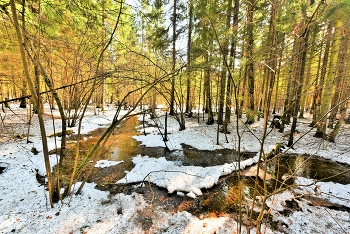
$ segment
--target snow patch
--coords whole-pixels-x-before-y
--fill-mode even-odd
[[[101,160],[97,161],[94,167],[97,168],[104,168],[114,166],[124,162],[125,161],[116,161],[104,160]]]

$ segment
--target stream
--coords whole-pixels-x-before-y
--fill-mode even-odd
[[[115,166],[103,168],[94,168],[94,172],[89,182],[95,182],[100,190],[108,191],[112,194],[122,193],[129,194],[135,192],[143,194],[145,200],[151,203],[161,206],[167,210],[176,212],[185,210],[196,215],[210,214],[219,216],[226,213],[230,213],[236,210],[238,202],[238,192],[239,186],[244,186],[245,193],[252,195],[255,179],[254,177],[245,176],[241,176],[242,183],[238,185],[238,176],[236,172],[220,179],[217,185],[209,189],[203,189],[203,195],[195,199],[168,194],[167,190],[151,184],[143,187],[128,185],[114,184],[119,180],[125,176],[126,172],[131,170],[134,166],[131,159],[138,154],[147,155],[150,157],[160,157],[164,156],[168,161],[173,161],[178,165],[189,165],[207,167],[237,161],[237,154],[232,150],[223,149],[212,151],[196,149],[188,145],[182,144],[183,149],[171,152],[167,152],[164,148],[160,147],[151,148],[142,146],[135,140],[130,137],[140,134],[136,129],[139,124],[137,117],[132,117],[124,122],[117,128],[114,131],[103,150],[105,150],[103,159],[114,161],[119,161],[123,160],[124,162]],[[267,181],[267,188],[270,193],[276,188],[282,186],[282,187],[294,184],[294,179],[286,180],[281,186],[282,176],[291,175],[314,179],[318,181],[339,183],[344,184],[350,184],[350,172],[343,173],[350,169],[349,165],[337,163],[322,158],[305,155],[295,155],[289,154],[267,162],[267,173],[271,175],[274,179]],[[99,129],[91,133],[92,137],[87,139],[81,147],[86,147],[92,145],[102,133],[106,129]],[[243,160],[253,157],[256,152],[242,154],[241,159]],[[262,186],[262,181],[259,181],[259,185]],[[262,194],[261,188],[258,192]]]

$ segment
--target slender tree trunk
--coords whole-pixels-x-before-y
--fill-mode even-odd
[[[220,81],[221,76],[219,75],[217,75],[216,78],[217,78],[215,87],[216,87],[215,103],[214,107],[215,105],[215,111],[217,114],[218,110],[218,104],[219,100],[220,96],[219,98]],[[211,90],[213,90],[213,85],[211,81]]]
[[[219,86],[217,90],[218,92],[216,93],[218,93],[217,97],[219,101],[218,106],[218,118],[217,120],[219,125],[223,123],[223,114],[225,97],[226,81],[226,77],[227,69],[222,66],[222,68],[220,76],[220,81],[218,82],[218,86]]]
[[[198,95],[199,93],[198,98],[198,114],[197,119],[199,124],[200,122],[200,110],[201,100],[202,90],[201,92],[202,86],[202,71],[200,72],[201,76],[200,74],[201,77],[199,81],[199,90]],[[203,114],[204,113],[204,109],[202,109]]]
[[[228,132],[228,124],[230,121],[231,114],[232,94],[232,87],[233,81],[232,72],[233,74],[235,68],[236,48],[237,43],[236,34],[235,36],[238,26],[239,2],[239,0],[234,0],[233,17],[233,21],[232,32],[230,50],[230,61],[229,68],[232,71],[228,73],[229,76],[227,81],[226,92],[226,100],[225,117],[223,125],[223,133],[227,134]],[[235,108],[239,108],[238,106]]]
[[[329,56],[329,54],[333,32],[332,33],[333,27],[333,26],[332,22],[329,22],[327,27],[326,40],[325,49],[323,57],[322,65],[320,75],[319,82],[317,86],[315,91],[314,112],[313,124],[316,124],[318,120],[322,117],[321,114],[321,105],[323,88],[326,75],[327,68]],[[323,133],[319,133],[320,137],[323,137]]]
[[[338,19],[335,25],[335,31],[332,46],[331,52],[329,60],[327,76],[325,77],[323,86],[322,90],[321,103],[319,115],[317,119],[317,128],[316,132],[315,137],[326,138],[326,122],[327,118],[324,117],[330,109],[331,100],[333,92],[333,86],[337,69],[336,64],[339,52],[341,38],[341,34],[342,22]]]
[[[339,105],[340,111],[340,113],[339,118],[335,125],[334,129],[332,131],[329,135],[328,140],[331,142],[335,142],[335,140],[339,132],[340,128],[342,125],[343,124],[346,113],[346,101],[345,103],[340,106]]]
[[[187,86],[186,100],[186,104],[185,113],[187,113],[191,112],[192,108],[191,103],[191,94],[190,96],[191,90],[191,54],[192,34],[192,27],[193,21],[192,23],[193,7],[192,0],[189,0],[188,4],[189,6],[189,12],[188,19],[189,17],[188,28],[187,48],[187,69],[186,67],[187,75],[187,82],[186,86]]]
[[[227,58],[229,50],[229,39],[225,37],[224,41],[225,40],[222,46],[222,66],[220,84],[219,104],[218,113],[218,124],[223,124],[224,108],[226,94],[227,82],[226,78],[227,76],[227,70],[228,60]],[[227,31],[230,29],[231,25],[232,5],[232,0],[228,0],[227,4],[226,21],[226,26],[225,26]]]
[[[277,80],[275,84],[275,96],[274,101],[273,114],[277,113],[276,112],[276,108],[280,107],[278,105],[279,83],[280,81],[280,70],[282,63],[283,58],[282,58],[285,45],[285,33],[282,33],[280,36],[281,49],[279,51],[279,57],[278,68],[276,76]]]
[[[255,103],[254,105],[255,100],[254,89],[254,63],[253,58],[254,42],[253,31],[254,25],[253,20],[254,8],[256,3],[255,0],[248,0],[247,19],[247,30],[246,28],[247,33],[247,37],[246,52],[247,62],[245,72],[247,79],[248,84],[249,102],[248,113],[251,113],[250,116],[249,122],[253,122],[255,121],[253,111],[254,113],[255,107]]]
[[[210,73],[211,68],[210,61],[211,61],[210,56],[211,53],[213,48],[213,40],[212,36],[209,31],[209,26],[208,19],[202,19],[201,22],[202,35],[204,44],[203,45],[207,47],[203,55],[204,63],[204,69],[203,78],[204,82],[203,87],[203,99],[205,111],[206,114],[207,112],[207,124],[210,125],[214,124],[214,120],[212,108],[212,95]],[[203,120],[204,118],[204,111],[203,113]],[[204,6],[208,8],[208,5]]]
[[[60,174],[59,170],[63,163],[64,157],[66,154],[66,145],[67,127],[67,123],[66,118],[63,107],[59,98],[56,90],[46,71],[39,58],[40,54],[41,41],[40,36],[41,38],[41,33],[39,30],[39,37],[37,40],[37,51],[33,58],[31,58],[34,65],[34,69],[37,89],[38,97],[40,97],[40,73],[43,77],[45,83],[50,90],[52,96],[56,103],[57,104],[61,119],[61,130],[62,134],[61,141],[61,148],[59,154],[60,155],[57,182],[55,188],[53,188],[52,199],[55,203],[59,199],[60,187]],[[43,111],[43,102],[39,108]],[[36,51],[35,48],[32,48],[32,51]],[[40,20],[39,23],[40,26]],[[40,9],[40,4],[39,7]]]
[[[345,76],[345,72],[347,57],[348,46],[349,42],[348,37],[346,30],[342,28],[342,36],[340,48],[338,57],[337,62],[337,67],[334,85],[335,86],[335,90],[331,105],[332,110],[329,117],[329,123],[327,127],[332,128],[336,121],[336,117],[339,109],[338,102],[339,104],[340,98],[345,95],[342,95],[344,88],[345,82],[344,80]],[[333,141],[336,138],[334,137]]]
[[[169,115],[174,115],[175,113],[174,107],[175,103],[175,75],[176,57],[176,27],[177,21],[176,16],[177,4],[177,0],[174,0],[173,5],[173,13],[172,24],[173,30],[172,49],[172,72],[173,72],[171,80],[171,89],[170,106],[170,110]]]
[[[265,102],[264,103],[263,113],[264,115],[264,127],[263,138],[261,144],[262,149],[265,141],[266,135],[268,119],[270,111],[272,95],[273,93],[273,89],[275,82],[277,66],[278,46],[277,21],[276,23],[276,13],[278,5],[276,4],[277,0],[274,0],[270,2],[271,4],[270,22],[269,33],[269,42],[268,44],[270,49],[268,53],[268,69],[265,71],[267,72],[266,89],[265,93],[263,93]],[[261,225],[265,212],[265,207],[267,196],[267,186],[265,178],[263,181],[264,185],[264,194],[262,204],[263,204],[259,215],[257,219],[257,230],[261,230]],[[259,182],[259,175],[258,177],[259,172],[257,171],[256,179],[255,184],[255,190],[254,192],[256,196],[256,190],[258,186]],[[265,171],[264,175],[266,175],[267,168],[267,164],[265,164]],[[259,160],[258,165],[261,161]],[[255,196],[253,196],[255,201]],[[254,207],[254,203],[252,206]]]
[[[260,115],[263,111],[264,102],[267,101],[264,98],[264,94],[266,93],[267,85],[268,87],[269,77],[270,73],[267,70],[270,68],[265,67],[265,74],[261,76],[265,76],[265,80],[264,78],[262,82],[261,81],[262,85],[261,90],[260,99],[257,110],[258,110],[257,117],[257,121],[260,121]]]
[[[291,130],[288,142],[289,147],[293,145],[293,141],[296,129],[298,113],[300,108],[300,104],[303,87],[306,62],[306,58],[308,45],[309,31],[309,25],[303,22],[300,28],[302,28],[301,35],[297,39],[297,47],[296,62],[294,65],[294,73],[297,80],[294,93],[296,94],[294,98],[295,100],[292,114],[293,119],[291,127]],[[306,9],[303,7],[302,12],[304,20],[306,21]]]
[[[293,61],[290,65],[289,71],[290,71],[288,79],[287,94],[287,100],[286,98],[284,109],[285,107],[285,111],[283,115],[284,116],[283,120],[286,124],[290,124],[290,120],[292,116],[295,105],[295,101],[294,98],[296,94],[295,92],[296,90],[295,86],[297,85],[297,78],[295,73],[297,70],[295,66],[299,63],[298,57],[299,53],[298,49],[298,40],[295,39],[293,43],[292,56]]]
[[[322,54],[323,54],[324,40],[326,33],[327,30],[324,30],[324,34],[322,39],[321,42],[319,54],[318,61],[316,76],[314,83],[314,91],[312,99],[311,112],[313,114],[312,119],[310,126],[311,127],[315,126],[316,122],[316,106],[317,94],[317,90],[319,86],[319,81],[321,68]]]
[[[247,84],[247,77],[245,71],[245,69],[241,68],[240,69],[240,76],[243,76],[243,80],[242,80],[241,84],[238,89],[237,91],[237,95],[239,95],[241,100],[238,102],[240,106],[235,108],[238,109],[238,118],[242,118],[243,112],[245,105],[246,98]],[[243,75],[242,74],[243,72]]]
[[[16,30],[18,43],[20,48],[22,62],[23,64],[26,80],[31,93],[34,105],[37,106],[39,123],[42,140],[44,159],[46,171],[48,181],[49,199],[52,208],[53,206],[53,187],[51,169],[48,151],[48,147],[45,128],[43,116],[40,106],[41,106],[41,98],[37,94],[33,83],[30,77],[28,64],[27,63],[25,54],[25,50],[21,32],[18,20],[16,9],[15,0],[10,0],[11,9],[14,25]]]
[[[20,108],[26,108],[26,99],[23,97],[26,96],[27,94],[27,82],[23,82],[23,84],[21,88],[22,96],[23,98],[20,101]],[[25,7],[26,1],[24,0],[22,0],[22,13],[21,11],[22,19],[22,28],[24,32],[26,30],[25,21]],[[26,43],[26,38],[24,35],[24,43]]]
[[[286,81],[282,79],[282,84],[283,82],[283,81],[287,82],[287,84],[284,90],[285,96],[284,94],[283,113],[281,117],[281,124],[279,132],[282,133],[284,132],[285,125],[289,124],[290,123],[290,119],[291,113],[290,115],[291,109],[291,105],[292,95],[291,93],[293,89],[293,83],[295,83],[294,77],[290,74],[292,74],[292,63],[291,66],[287,69],[289,69],[289,73],[288,73]],[[292,54],[292,56],[297,53],[295,51],[296,45],[296,41],[295,39],[293,43],[293,47],[292,51],[286,51],[286,54]],[[291,58],[286,58],[289,59]]]
[[[310,87],[311,75],[311,71],[312,65],[314,61],[314,48],[309,54],[309,56],[307,60],[307,74],[305,80],[304,78],[303,91],[304,95],[302,95],[301,100],[300,109],[299,118],[304,118],[304,112],[307,99],[308,95],[308,91]],[[312,33],[310,36],[311,40],[310,45],[314,45],[316,40],[316,38],[318,31],[319,28],[317,24],[314,24],[312,27]]]
[[[106,79],[103,75],[102,77],[101,92],[100,103],[101,107],[101,111],[105,111],[105,107],[106,91]],[[102,0],[102,37],[102,48],[105,43],[106,32],[105,27],[105,0]],[[101,74],[105,73],[104,72],[104,57],[103,55],[101,62]]]
[[[210,74],[209,59],[209,54],[210,53],[206,52],[204,54],[204,62],[206,65],[206,66],[204,70],[204,89],[206,101],[206,108],[208,115],[207,122],[205,122],[209,125],[215,124],[214,123],[213,113],[212,109],[211,90]]]

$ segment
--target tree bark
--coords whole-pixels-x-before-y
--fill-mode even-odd
[[[229,68],[227,68],[232,70],[228,72],[229,77],[227,81],[226,92],[226,100],[225,115],[222,132],[226,134],[228,133],[228,124],[230,121],[231,114],[232,94],[232,89],[233,79],[232,75],[234,71],[235,67],[236,50],[237,42],[236,34],[238,27],[239,4],[239,0],[234,0],[233,17],[232,33],[231,37],[230,54],[230,59]],[[235,108],[239,108],[238,106]]]
[[[314,61],[315,54],[314,53],[314,48],[312,51],[311,50],[307,59],[307,72],[306,76],[304,80],[303,89],[303,94],[301,98],[300,109],[299,118],[304,118],[305,105],[309,104],[307,102],[306,104],[308,95],[309,95],[307,91],[310,87],[311,75],[311,68]],[[319,28],[317,24],[313,24],[315,25],[312,25],[312,32],[310,36],[311,39],[310,44],[310,45],[314,45],[316,40],[317,33]]]
[[[336,121],[336,118],[339,108],[345,108],[345,106],[343,107],[339,107],[338,102],[339,104],[340,99],[346,97],[342,94],[347,91],[344,89],[345,83],[345,73],[346,63],[348,56],[347,49],[348,51],[348,46],[349,42],[348,37],[346,30],[342,28],[342,36],[340,48],[338,57],[337,62],[337,67],[335,81],[334,83],[335,89],[334,95],[332,101],[331,108],[332,110],[329,117],[329,123],[327,127],[332,128]],[[335,138],[336,134],[334,135],[332,131],[333,137],[333,142]],[[344,115],[343,118],[345,117]]]
[[[228,58],[229,48],[229,39],[225,37],[222,47],[222,65],[220,83],[219,101],[218,116],[218,124],[223,124],[224,108],[226,94],[227,82],[227,72],[228,66],[227,68],[228,61],[227,56]],[[228,0],[227,4],[226,19],[226,31],[229,31],[231,25],[232,5],[232,0]]]
[[[277,70],[276,78],[277,80],[275,86],[275,96],[274,101],[273,114],[277,113],[276,112],[276,108],[278,108],[279,107],[278,102],[279,87],[280,75],[280,69]],[[282,64],[284,47],[285,47],[285,33],[282,33],[280,36],[280,42],[278,43],[281,43],[281,49],[279,51],[279,57],[278,68],[280,68]]]
[[[169,115],[174,115],[175,113],[174,107],[175,103],[175,75],[176,57],[176,19],[177,21],[176,17],[177,1],[178,0],[174,0],[173,5],[173,13],[172,24],[173,30],[172,49],[172,72],[173,72],[171,80],[171,91],[170,104],[170,108]]]
[[[247,30],[246,28],[247,34],[246,55],[247,60],[247,64],[245,69],[245,73],[247,78],[248,86],[249,100],[249,104],[248,111],[250,112],[254,112],[255,108],[255,104],[254,103],[255,99],[254,90],[254,63],[253,59],[254,43],[253,31],[254,27],[253,19],[254,9],[256,3],[255,0],[249,0],[248,2],[247,17]],[[251,120],[249,121],[254,122],[254,115],[253,115]]]
[[[204,89],[206,101],[205,104],[206,104],[206,108],[208,115],[206,124],[210,125],[214,124],[213,112],[212,109],[211,90],[210,74],[209,59],[209,54],[210,53],[206,52],[204,54],[204,62],[206,65],[205,69],[204,70]]]
[[[292,114],[293,119],[291,127],[291,131],[289,137],[288,144],[287,144],[289,148],[293,145],[293,141],[296,129],[298,113],[300,106],[301,97],[303,88],[306,59],[308,45],[309,31],[309,27],[308,23],[302,22],[300,26],[302,30],[300,36],[296,37],[297,42],[296,44],[297,48],[296,53],[297,51],[295,62],[293,65],[294,69],[293,73],[297,81],[295,87],[295,91],[292,93],[295,93],[294,100],[294,104]],[[302,13],[304,21],[306,21],[306,8],[302,8]]]
[[[325,116],[329,110],[331,102],[333,91],[333,86],[335,78],[337,68],[335,64],[336,64],[339,52],[341,38],[341,34],[342,22],[338,19],[335,24],[335,31],[332,46],[331,52],[329,60],[327,76],[325,77],[324,82],[322,89],[321,103],[320,107],[320,111],[317,120],[317,129],[314,137],[325,138],[326,136],[326,123],[327,119]]]
[[[105,76],[102,76],[101,93],[100,99],[101,111],[105,111],[106,87],[106,80]],[[105,29],[105,4],[106,4],[105,0],[102,0],[101,4],[102,4],[102,42],[102,48],[105,43],[106,30]],[[103,75],[104,71],[104,56],[102,56],[101,63],[101,72]]]
[[[30,90],[32,94],[33,102],[36,107],[38,111],[38,117],[42,141],[43,150],[46,173],[48,181],[49,199],[52,208],[53,206],[53,187],[51,169],[48,151],[48,147],[45,128],[43,114],[40,107],[41,105],[41,99],[36,92],[34,85],[30,77],[28,64],[26,60],[24,44],[23,43],[22,36],[18,20],[16,9],[15,0],[10,0],[11,10],[14,24],[16,31],[18,44],[20,49],[22,62],[23,64],[26,81]]]
[[[193,7],[192,0],[189,0],[188,5],[189,3],[189,13],[188,18],[189,16],[188,29],[187,48],[187,69],[186,67],[187,75],[187,80],[186,84],[187,88],[186,97],[186,104],[185,113],[188,113],[192,111],[191,98],[191,70],[191,54],[192,34],[192,27],[193,21],[192,23]]]
[[[333,30],[333,26],[332,22],[329,22],[327,28],[326,41],[324,54],[322,64],[318,86],[316,87],[315,96],[314,109],[315,107],[314,114],[314,124],[316,124],[318,120],[322,117],[321,112],[321,105],[323,89],[327,68],[329,56],[330,47],[333,33],[332,30]],[[322,132],[315,134],[319,137],[323,137],[323,132],[321,131]]]

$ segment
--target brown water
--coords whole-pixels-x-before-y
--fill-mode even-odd
[[[136,115],[126,120],[117,127],[107,141],[104,147],[101,148],[102,153],[100,159],[106,159],[112,161],[123,161],[123,163],[113,166],[105,168],[95,168],[91,178],[90,182],[94,182],[100,185],[112,184],[123,178],[126,174],[126,172],[131,170],[135,167],[131,159],[138,154],[143,155],[149,155],[152,157],[160,157],[165,155],[165,148],[159,147],[149,148],[142,145],[131,137],[141,133],[135,128],[140,124]],[[106,129],[102,128],[89,133],[92,137],[89,138],[83,143],[82,148],[89,149],[89,146],[94,144]]]
[[[139,143],[131,137],[140,133],[135,129],[139,124],[136,115],[126,120],[115,129],[108,139],[104,147],[99,150],[103,150],[103,156],[99,159],[104,159],[112,161],[124,161],[124,162],[115,166],[104,168],[95,168],[91,180],[92,181],[99,184],[105,184],[114,183],[124,177],[126,171],[130,171],[134,166],[131,160],[135,156],[140,153],[141,153],[141,149],[138,147]],[[98,138],[106,129],[98,129],[89,134],[94,137],[89,138],[85,143],[87,146],[92,145],[96,142]]]
[[[93,168],[93,174],[92,172],[87,182],[94,182],[98,184],[105,184],[114,183],[125,176],[125,171],[130,171],[134,166],[131,160],[134,156],[141,152],[141,148],[138,147],[139,143],[131,138],[133,136],[139,134],[135,127],[139,124],[136,116],[124,121],[121,125],[114,129],[110,137],[106,140],[104,145],[100,145],[93,156],[91,157],[89,161],[107,160],[116,161],[124,161],[124,162],[115,166],[104,168]],[[71,135],[68,140],[67,147],[68,153],[64,159],[61,169],[61,172],[63,176],[62,180],[63,184],[67,184],[72,172],[72,165],[74,164],[76,141],[76,135]],[[83,140],[80,141],[79,156],[78,162],[81,162],[86,156],[101,136],[106,130],[106,128],[101,128],[93,131],[86,135]],[[88,163],[82,172],[80,180],[85,176],[90,173],[88,172],[92,165]]]

